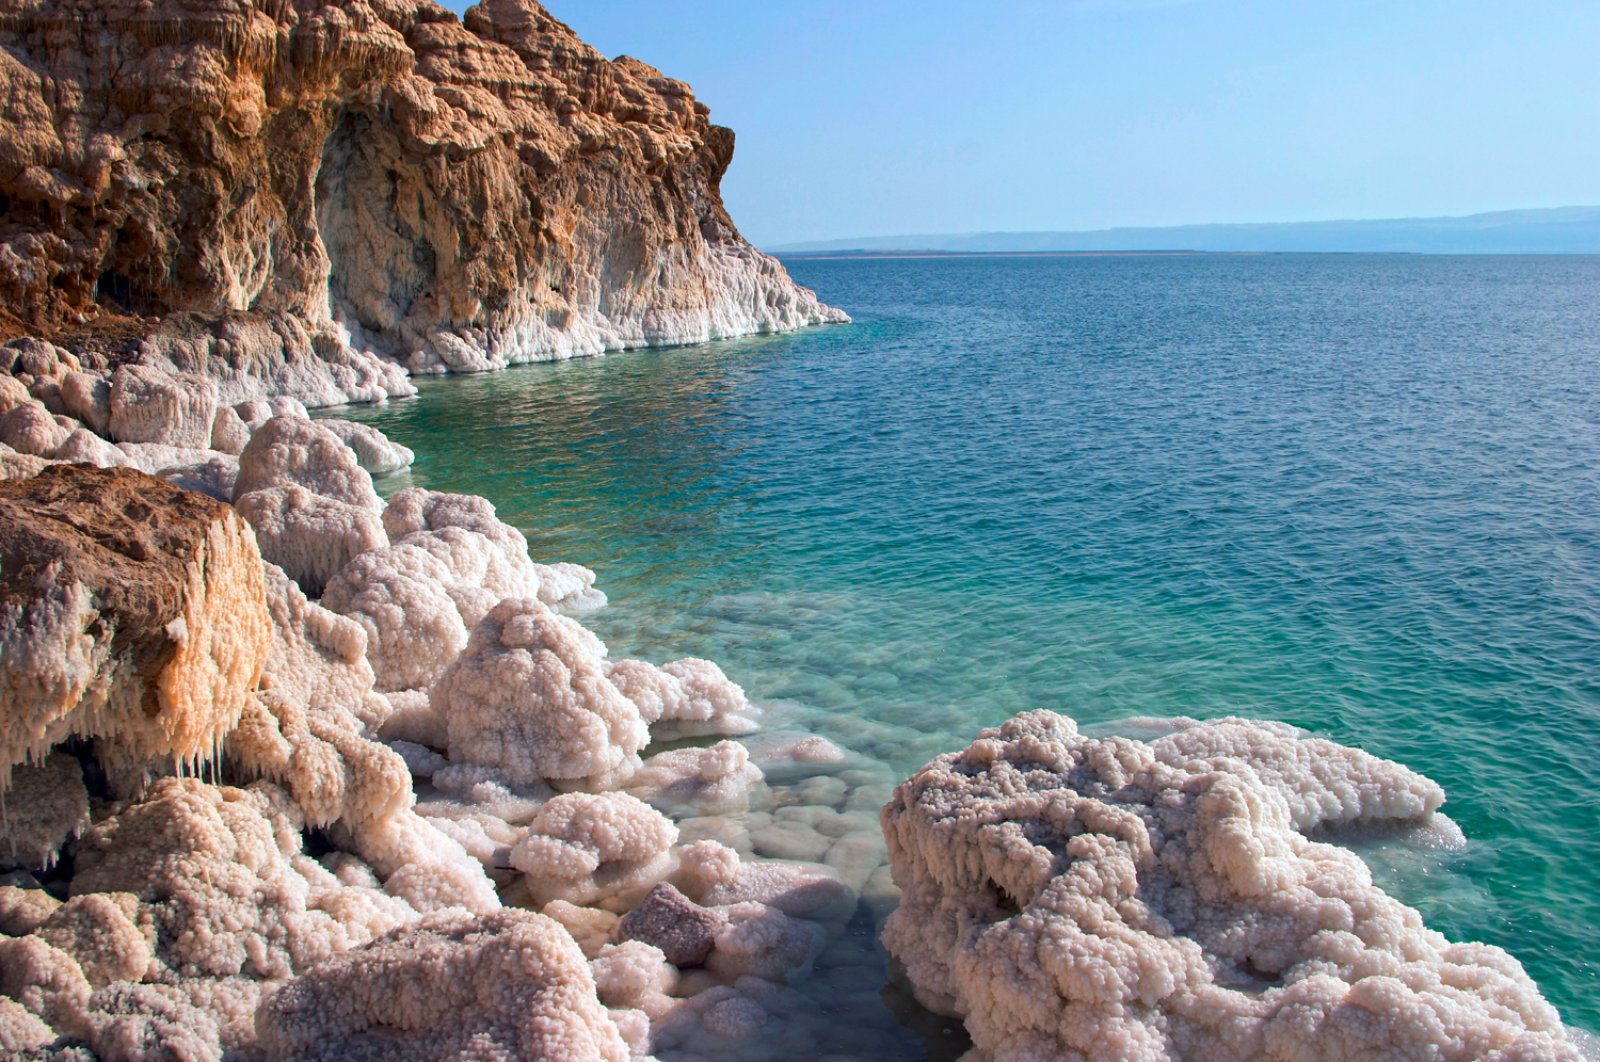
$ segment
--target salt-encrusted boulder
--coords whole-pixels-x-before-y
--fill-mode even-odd
[[[467,643],[468,630],[449,590],[454,581],[449,568],[432,553],[414,544],[400,544],[359,554],[329,581],[320,600],[323,607],[357,622],[367,634],[366,653],[381,691],[399,691],[429,687],[455,661]]]
[[[217,411],[213,422],[209,445],[214,450],[236,456],[242,453],[250,438],[252,430],[233,407],[221,406]]]
[[[648,730],[636,707],[604,675],[604,645],[581,625],[530,599],[510,599],[497,605],[475,628],[466,648],[429,692],[435,711],[447,722],[450,760],[495,767],[513,784],[529,784],[544,780],[560,788],[607,789],[621,783],[640,765],[639,752],[648,742]]]
[[[68,900],[52,913],[36,930],[36,936],[75,959],[91,987],[98,989],[118,981],[140,981],[153,958],[154,932],[148,934],[136,921],[139,917],[139,899],[129,893],[83,893]]]
[[[360,554],[388,545],[377,511],[316,493],[296,484],[257,489],[239,496],[234,506],[254,529],[263,557],[284,570],[309,596],[320,596],[329,579]]]
[[[723,741],[709,747],[675,749],[649,757],[628,783],[628,790],[643,799],[674,814],[726,815],[750,810],[750,788],[762,780],[762,771],[750,762],[748,750],[735,741]]]
[[[383,506],[372,485],[371,477],[361,466],[356,454],[333,432],[317,423],[294,416],[275,416],[255,430],[239,458],[239,474],[236,486],[236,499],[253,491],[274,487],[300,486],[311,492],[355,506],[379,512]]]
[[[301,853],[304,821],[279,789],[258,782],[245,790],[207,785],[195,779],[164,779],[152,785],[148,799],[126,805],[88,831],[80,843],[74,897],[99,893],[130,894],[137,900],[134,921],[152,926],[153,978],[179,986],[192,1003],[211,1014],[221,1029],[221,1046],[238,1047],[253,1038],[250,1019],[263,992],[277,983],[417,916],[410,904],[383,891],[370,871],[348,856],[339,875]]]
[[[539,810],[524,838],[510,851],[510,865],[527,875],[526,884],[534,901],[541,904],[554,900],[621,911],[631,907],[672,869],[670,851],[678,836],[677,828],[663,815],[634,797],[619,793],[572,793],[554,797]]]
[[[168,372],[152,366],[129,364],[120,367],[111,375],[108,400],[108,432],[113,441],[135,443],[156,442],[179,447],[209,448],[218,402],[217,386],[208,378],[197,374]]]
[[[5,558],[0,610],[0,792],[16,763],[41,760],[50,747],[74,735],[96,738],[96,756],[116,784],[134,788],[151,768],[168,770],[209,760],[252,696],[272,639],[259,552],[248,526],[226,505],[132,470],[54,465],[28,480],[0,482],[0,555]]]
[[[409,467],[416,458],[413,451],[390,440],[378,429],[368,425],[341,419],[325,418],[316,423],[333,432],[354,452],[361,467],[374,476],[394,473]]]
[[[122,467],[132,465],[132,461],[124,451],[85,428],[78,428],[70,433],[67,438],[51,455],[57,461],[89,464],[99,467]]]
[[[1377,887],[1357,855],[1303,836],[1321,827],[1427,826],[1443,798],[1436,786],[1403,767],[1281,727],[1244,723],[1192,724],[1157,742],[1083,738],[1069,718],[1033,711],[982,733],[967,750],[937,758],[900,786],[881,815],[902,904],[888,920],[883,939],[929,1008],[964,1017],[980,1058],[1161,1059],[1420,1057],[1454,1060],[1580,1058],[1558,1018],[1514,959],[1496,947],[1450,943]]]
[[[261,1047],[268,1059],[323,1060],[363,1059],[428,1060],[459,1058],[627,1062],[630,1051],[598,998],[588,962],[566,931],[557,922],[533,912],[510,909],[478,917],[455,911],[436,913],[294,980],[265,1003],[256,1019]]]
[[[744,734],[755,729],[750,706],[742,688],[730,680],[714,662],[696,658],[684,658],[658,667],[641,660],[623,660],[608,664],[607,674],[620,691],[638,706],[641,715],[659,736],[698,736],[712,734]]]
[[[678,849],[679,866],[672,876],[671,882],[686,895],[703,906],[726,906],[754,902],[773,907],[791,916],[804,918],[851,898],[849,891],[828,867],[788,861],[744,861],[733,848],[713,840],[701,840]]]
[[[38,457],[52,457],[71,435],[71,430],[58,422],[42,403],[30,398],[0,414],[0,441],[18,452]]]
[[[67,414],[80,421],[96,434],[103,437],[109,435],[110,401],[110,381],[103,375],[79,371],[66,374],[61,380],[59,386],[62,403]]]

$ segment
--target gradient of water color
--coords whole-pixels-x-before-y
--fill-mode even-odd
[[[519,369],[493,376],[421,382],[418,399],[352,412],[419,452],[413,473],[384,483],[483,493],[528,534],[535,557],[595,567],[613,606],[589,621],[618,655],[712,657],[785,722],[798,722],[906,771],[1023,708],[1055,707],[1091,724],[1142,714],[1281,718],[1411,765],[1443,783],[1471,846],[1449,855],[1379,847],[1366,852],[1382,880],[1449,936],[1494,942],[1516,953],[1572,1023],[1600,1029],[1600,1022],[1600,471],[1600,259],[1260,256],[793,262],[796,277],[857,318],[848,328]]]

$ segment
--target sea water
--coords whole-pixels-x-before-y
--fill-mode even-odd
[[[418,398],[341,414],[371,422],[419,454],[412,473],[379,483],[485,494],[528,536],[534,557],[594,567],[612,606],[587,620],[617,656],[713,658],[784,726],[821,733],[903,774],[1024,708],[1051,707],[1094,725],[1137,715],[1277,718],[1405,763],[1442,783],[1470,845],[1452,854],[1377,847],[1365,852],[1380,881],[1451,938],[1488,940],[1516,954],[1570,1023],[1600,1030],[1600,399],[1600,259],[1306,255],[791,261],[791,272],[856,323],[797,334],[527,367],[491,376],[420,381]],[[865,1001],[857,975],[840,1024],[878,1025],[878,1058],[935,1056],[948,1029],[916,1021],[893,987]]]

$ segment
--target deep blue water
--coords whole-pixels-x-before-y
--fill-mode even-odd
[[[1379,877],[1451,937],[1489,940],[1516,953],[1571,1022],[1600,1029],[1600,258],[1337,256],[1207,256],[791,262],[794,276],[855,316],[855,325],[751,341],[630,354],[423,384],[420,398],[357,414],[420,452],[411,483],[489,495],[529,535],[535,557],[594,566],[614,605],[590,621],[618,654],[711,657],[775,711],[905,771],[1025,707],[1056,707],[1092,724],[1134,715],[1244,715],[1283,719],[1411,765],[1443,783],[1471,846],[1450,856],[1374,851]]]

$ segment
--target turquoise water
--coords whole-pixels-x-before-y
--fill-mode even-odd
[[[419,398],[353,414],[419,451],[409,483],[488,495],[529,537],[535,557],[595,567],[613,605],[589,621],[618,655],[712,657],[782,722],[806,726],[905,772],[1024,707],[1057,707],[1090,724],[1142,714],[1281,718],[1413,766],[1441,782],[1471,843],[1463,853],[1370,852],[1381,879],[1451,937],[1486,939],[1516,953],[1572,1023],[1600,1029],[1600,1022],[1600,439],[1600,259],[1365,256],[1205,257],[796,262],[790,270],[857,323],[797,335],[523,368],[494,376],[420,382]]]

